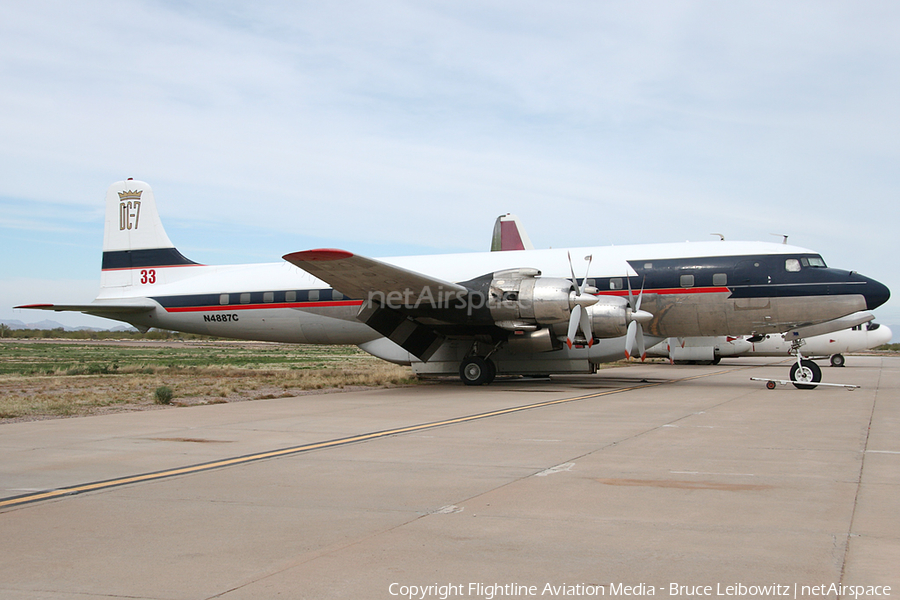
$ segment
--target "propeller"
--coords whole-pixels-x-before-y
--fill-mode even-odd
[[[567,345],[571,350],[577,332],[580,327],[589,347],[593,346],[593,336],[591,326],[590,317],[587,312],[586,308],[596,303],[598,299],[590,294],[586,294],[588,274],[593,255],[589,255],[584,258],[588,263],[584,279],[581,286],[578,286],[570,253],[567,253],[572,277],[571,281],[575,290],[574,299],[570,300],[573,304],[569,321],[566,341]]]
[[[630,278],[625,277],[628,282],[628,301],[631,309],[630,320],[627,328],[626,335],[625,354],[626,358],[631,358],[636,341],[642,362],[646,356],[646,350],[644,342],[642,324],[650,321],[654,317],[651,313],[641,310],[641,306],[643,294],[643,282],[640,293],[635,300],[630,282]]]

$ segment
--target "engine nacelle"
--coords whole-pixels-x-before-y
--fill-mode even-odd
[[[488,303],[493,319],[499,326],[509,329],[518,329],[517,325],[535,324],[546,325],[568,321],[573,304],[570,298],[574,293],[574,285],[567,279],[539,277],[540,271],[533,269],[518,269],[496,273],[490,285],[490,295]]]
[[[568,279],[539,277],[540,272],[534,269],[516,269],[495,273],[490,285],[490,297],[488,303],[495,325],[511,331],[534,331],[542,326],[567,324],[576,301],[574,284]],[[612,338],[626,335],[630,312],[627,301],[622,297],[588,296],[592,303],[584,306],[591,320],[591,328],[594,336],[600,338]]]
[[[596,303],[586,309],[591,319],[591,327],[594,337],[607,339],[626,335],[631,312],[625,299],[621,297],[600,296]]]

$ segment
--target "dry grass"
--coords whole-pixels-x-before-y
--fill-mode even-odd
[[[162,409],[168,407],[155,403],[154,391],[165,385],[175,392],[170,406],[185,406],[277,398],[351,389],[408,385],[416,381],[410,368],[393,365],[365,355],[360,355],[353,349],[345,356],[330,356],[327,364],[315,364],[301,368],[289,368],[279,364],[272,368],[249,367],[228,365],[226,360],[218,360],[223,366],[171,366],[143,363],[118,365],[112,375],[108,372],[90,373],[91,369],[74,369],[66,366],[33,374],[11,373],[0,375],[0,423],[17,421],[89,415],[124,411]]]

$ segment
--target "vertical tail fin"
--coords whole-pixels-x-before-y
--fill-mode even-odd
[[[101,283],[101,297],[112,288],[121,291],[125,288],[158,284],[174,280],[170,267],[184,267],[198,264],[183,256],[173,245],[164,229],[158,213],[152,189],[147,183],[130,179],[112,184],[107,190]]]
[[[497,217],[494,227],[492,240],[491,251],[528,250],[535,249],[516,215],[508,214]]]

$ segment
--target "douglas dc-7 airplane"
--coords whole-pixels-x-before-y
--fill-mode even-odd
[[[652,345],[667,337],[757,334],[795,332],[883,304],[891,295],[885,285],[854,272],[828,268],[819,254],[803,248],[764,242],[709,242],[513,251],[371,259],[342,250],[320,249],[286,254],[282,263],[206,267],[189,260],[176,249],[163,229],[150,185],[131,179],[114,184],[108,189],[100,293],[92,303],[84,305],[39,304],[16,307],[61,311],[76,311],[126,322],[144,331],[152,327],[231,338],[317,344],[353,344],[378,357],[399,364],[411,364],[418,375],[456,373],[468,385],[488,384],[498,374],[592,373],[598,363],[645,352],[645,335]],[[799,352],[795,380],[819,382]],[[570,255],[586,258],[585,277],[576,278]]]

